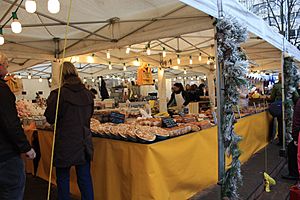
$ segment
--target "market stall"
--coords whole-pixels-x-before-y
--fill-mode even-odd
[[[186,199],[201,191],[217,182],[217,128],[213,127],[202,131],[189,134],[151,144],[144,144],[101,138],[93,138],[95,153],[94,160],[92,164],[92,173],[95,192],[95,199],[105,199],[109,200],[128,199]],[[262,112],[239,120],[235,128],[237,132],[243,137],[240,147],[243,152],[240,160],[244,163],[254,154],[267,145],[268,141],[269,127],[271,116],[266,112]],[[52,139],[52,131],[39,131],[38,135],[41,149],[41,159],[38,170],[38,176],[46,180],[48,180]],[[75,171],[72,171],[71,186],[71,193],[79,197],[79,191],[76,184]]]

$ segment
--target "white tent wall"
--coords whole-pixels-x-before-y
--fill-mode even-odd
[[[248,31],[254,34],[275,47],[280,50],[288,53],[297,60],[300,61],[300,51],[293,45],[286,40],[282,35],[278,33],[264,21],[259,17],[253,13],[249,11],[242,5],[238,1],[234,0],[222,0],[224,15],[228,15],[233,16],[246,26],[248,29]],[[191,6],[212,16],[218,19],[218,3],[217,5],[218,0],[209,0],[211,1],[203,0],[179,0]]]
[[[41,91],[44,93],[41,95],[39,95],[43,98],[48,98],[48,97],[50,93],[50,88],[47,79],[43,79],[42,82],[39,82],[39,79],[22,79],[23,87],[23,91],[27,92],[26,93],[26,95],[19,95],[18,94],[17,99],[21,99],[23,98],[29,100],[34,100],[37,92]]]

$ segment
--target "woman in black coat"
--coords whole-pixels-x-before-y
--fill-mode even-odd
[[[83,199],[88,200],[94,200],[92,181],[90,171],[90,163],[92,159],[93,153],[92,137],[90,129],[90,120],[93,114],[93,108],[94,106],[92,93],[88,90],[85,87],[78,76],[76,69],[73,64],[69,62],[63,63],[62,84],[60,96],[57,124],[57,131],[55,140],[54,159],[54,166],[56,167],[56,171],[58,191],[58,199],[63,200],[70,199],[69,194],[70,175],[69,175],[71,166],[75,166],[76,170],[78,185]],[[45,112],[45,116],[50,124],[54,124],[55,120],[56,107],[58,95],[58,90],[52,91],[47,101],[47,108]]]

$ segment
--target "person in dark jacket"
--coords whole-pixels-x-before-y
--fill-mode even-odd
[[[58,191],[58,199],[61,200],[70,199],[70,193],[69,189],[70,175],[69,175],[71,166],[76,166],[77,182],[81,193],[82,199],[91,200],[94,198],[92,180],[90,170],[90,165],[93,155],[92,135],[90,129],[90,120],[93,114],[93,109],[94,105],[92,93],[87,89],[81,81],[73,64],[69,62],[63,63],[62,82],[57,121],[57,131],[55,140],[54,159],[54,165],[56,168],[57,183]],[[47,121],[51,124],[55,124],[56,107],[58,96],[58,90],[52,91],[47,101],[47,107],[45,114]]]
[[[35,155],[34,151],[27,140],[21,125],[16,108],[15,101],[15,97],[5,82],[3,78],[9,72],[7,71],[8,65],[8,61],[6,56],[0,52],[0,200],[23,200],[23,196],[24,192],[26,176],[25,175],[25,170],[23,161],[20,156],[21,153],[25,153],[28,158],[34,159]]]
[[[171,95],[171,97],[167,105],[168,105],[169,108],[172,104],[176,104],[177,108],[178,111],[182,109],[183,107],[188,105],[190,101],[190,98],[188,92],[185,91],[183,85],[180,83],[175,83],[173,87],[173,91]]]
[[[106,87],[106,84],[102,76],[99,78],[101,78],[100,93],[102,101],[106,99],[109,99],[109,95],[108,91]]]

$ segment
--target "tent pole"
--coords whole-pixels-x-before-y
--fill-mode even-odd
[[[217,34],[217,30],[215,25],[214,31],[215,35],[215,53],[216,67],[217,93],[217,104],[218,134],[218,179],[219,185],[224,177],[225,173],[225,155],[224,150],[223,133],[222,128],[224,115],[223,117],[224,103],[224,80],[222,74],[223,67],[223,63],[219,63],[218,54],[218,46],[216,38]],[[218,19],[221,20],[223,19],[223,9],[222,0],[217,0],[218,12]],[[220,197],[221,200],[224,187],[221,183]]]
[[[167,106],[166,89],[166,82],[164,69],[161,67],[159,67],[158,70],[158,86],[159,102],[159,112],[167,112]]]
[[[281,83],[282,89],[282,125],[283,133],[282,137],[283,141],[281,152],[280,154],[283,155],[285,155],[286,149],[286,131],[285,114],[285,86],[284,82],[285,78],[284,73],[284,47],[282,52],[281,59],[281,69],[282,79]],[[278,123],[280,123],[279,121]]]

